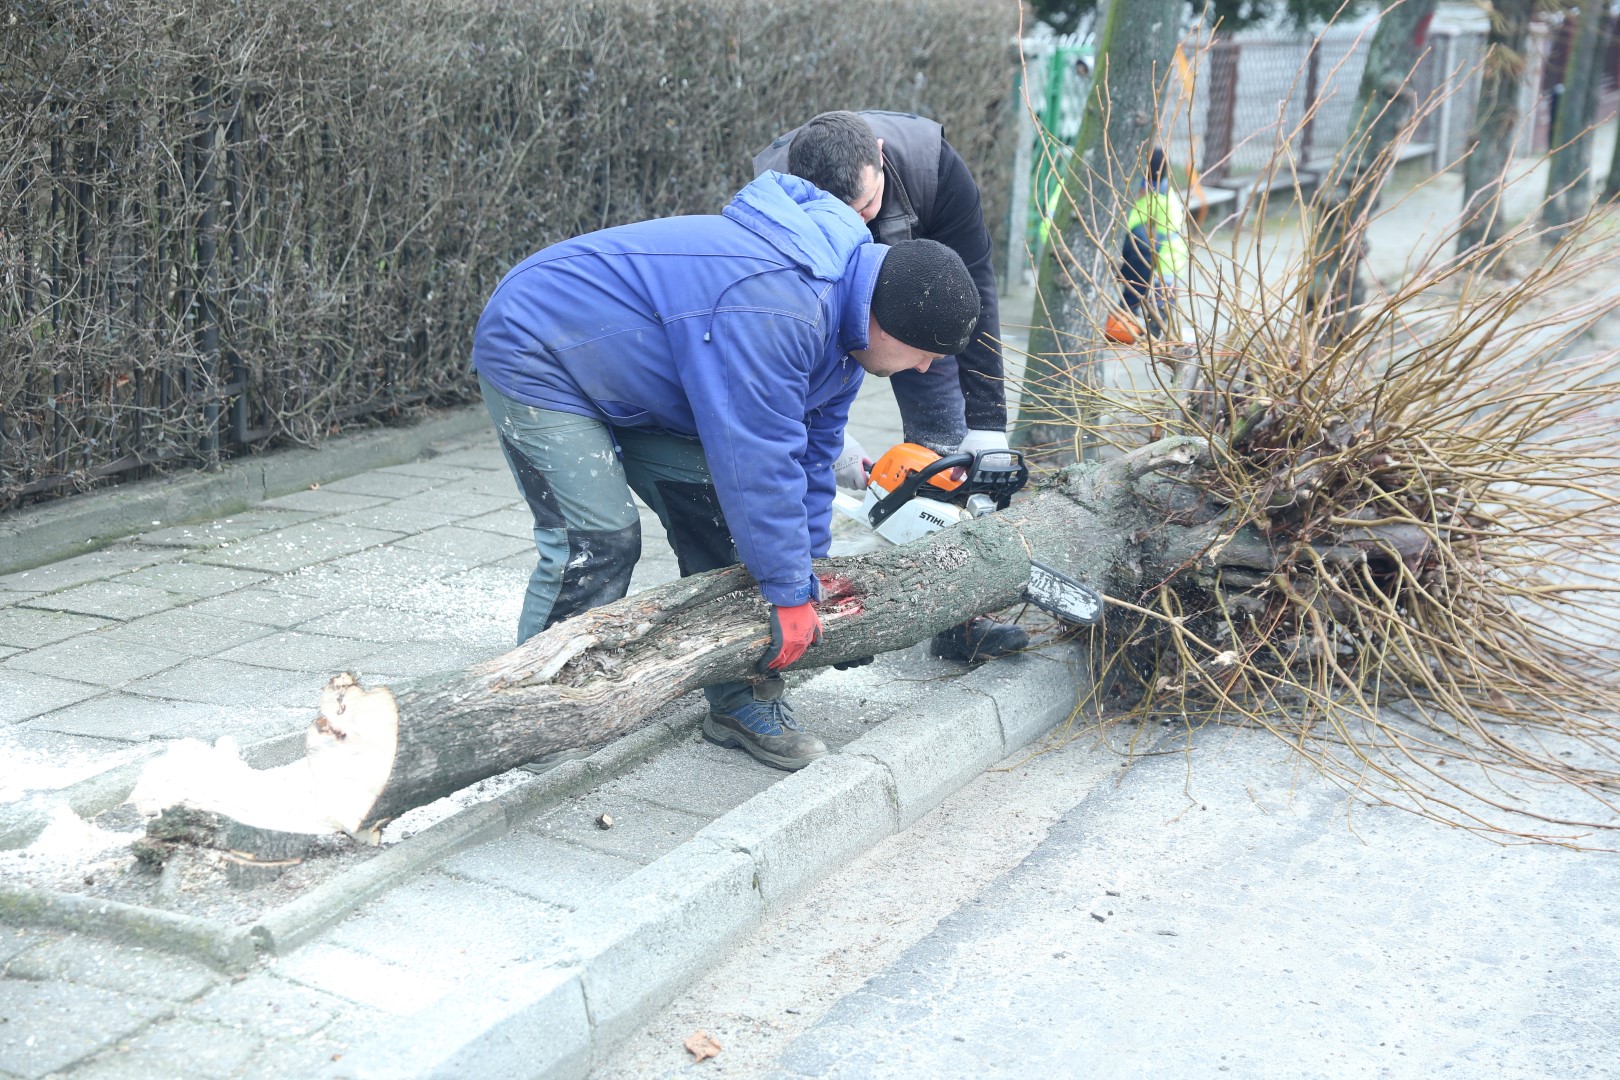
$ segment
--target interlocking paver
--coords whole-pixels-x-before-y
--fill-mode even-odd
[[[235,737],[245,745],[307,724],[318,699],[310,697],[301,708],[294,706],[255,706],[176,700],[115,692],[65,707],[24,722],[20,729],[136,743],[157,739],[197,738],[210,741],[226,733]]]
[[[276,589],[286,592],[343,597],[349,604],[369,604],[386,603],[393,597],[424,582],[451,576],[464,570],[466,565],[455,559],[434,553],[388,546],[330,562],[288,575],[275,584]]]
[[[441,479],[414,475],[379,471],[358,474],[325,484],[320,490],[393,499],[416,494],[439,486],[445,482]]]
[[[99,579],[61,591],[42,595],[26,602],[24,606],[37,609],[82,614],[123,621],[158,612],[184,603],[184,597],[160,589]]]
[[[194,606],[172,609],[99,631],[94,635],[99,639],[120,644],[150,645],[181,650],[193,657],[206,657],[253,639],[264,637],[273,632],[273,627],[243,620],[226,618],[200,613]]]
[[[341,998],[369,1009],[396,1015],[404,1015],[421,1010],[454,988],[455,980],[442,976],[434,976],[382,960],[359,951],[318,941],[303,947],[277,964],[277,974],[302,986]]]
[[[172,1002],[112,992],[94,987],[58,982],[36,982],[0,977],[0,1015],[8,1018],[0,1038],[0,1071],[33,1080],[59,1070],[137,1030],[174,1009]]]
[[[517,621],[529,572],[486,566],[472,569],[448,578],[416,582],[402,587],[400,592],[379,596],[376,601],[379,607],[441,618],[448,624],[491,621],[504,626],[515,636]]]
[[[320,567],[319,571],[360,577],[367,576],[402,577],[408,579],[422,579],[444,577],[468,569],[468,563],[452,554],[403,546],[394,542],[336,559]],[[283,584],[296,578],[304,575],[291,575]],[[305,576],[316,571],[304,571]]]
[[[256,508],[221,519],[177,525],[141,534],[134,539],[144,544],[184,548],[209,548],[292,527],[323,515],[313,512]]]
[[[147,949],[125,946],[97,938],[69,935],[40,945],[10,963],[5,971],[10,977],[32,980],[61,980],[149,998],[187,1001],[222,983],[223,978],[198,962]]]
[[[531,549],[510,555],[489,565],[509,570],[528,572],[533,570],[537,560],[535,552]],[[638,561],[637,570],[646,559],[644,555],[642,560]]]
[[[304,490],[266,501],[263,505],[273,508],[309,511],[328,515],[373,506],[386,500],[382,497],[327,490],[323,487]]]
[[[659,755],[645,764],[597,789],[604,796],[629,795],[681,812],[713,818],[724,814],[770,786],[782,777],[780,772],[737,753],[705,742],[691,742]]]
[[[405,642],[382,645],[366,644],[367,651],[355,658],[350,665],[355,674],[369,681],[397,682],[465,668],[472,664],[491,658],[508,649],[509,645],[503,637],[502,643],[494,647],[478,643],[452,645],[445,642]]]
[[[0,578],[0,588],[29,592],[46,592],[63,589],[88,582],[112,577],[127,571],[178,557],[179,553],[170,549],[124,545],[77,556],[30,570],[17,572]]]
[[[186,1010],[188,1020],[217,1022],[228,1029],[258,1034],[268,1039],[303,1039],[340,1020],[351,1011],[340,999],[278,977],[273,971],[254,973],[245,979],[216,988]]]
[[[190,660],[159,674],[128,684],[127,691],[141,695],[227,706],[314,706],[328,675],[290,671],[231,662],[211,658]]]
[[[507,462],[497,445],[484,445],[452,450],[438,455],[435,460],[442,464],[463,466],[471,469],[504,471],[508,469]]]
[[[344,606],[348,603],[345,598],[325,595],[312,596],[263,588],[253,588],[190,605],[186,610],[192,614],[223,618],[281,628],[290,628]]]
[[[512,897],[496,886],[431,872],[398,886],[334,928],[322,940],[391,963],[408,966],[454,985],[479,969],[507,966],[542,954],[562,943],[561,926],[567,914],[562,908],[526,897]],[[499,921],[467,917],[470,912],[501,910]],[[432,949],[422,949],[422,942],[433,942]]]
[[[456,484],[456,489],[461,490],[511,498],[521,497],[521,492],[509,469],[492,472],[484,472]]]
[[[508,639],[515,630],[515,617],[512,623],[485,618],[449,620],[437,613],[368,607],[358,607],[323,615],[302,624],[299,629],[307,633],[353,638],[379,645],[413,643],[452,642],[470,646],[482,646],[493,640],[509,645]],[[491,627],[497,630],[492,639]]]
[[[101,634],[88,634],[27,652],[5,661],[5,668],[32,671],[39,674],[70,677],[77,681],[109,687],[114,687],[174,666],[189,658],[187,653],[159,647],[122,641],[109,641]]]
[[[74,1070],[71,1075],[77,1080],[221,1080],[239,1075],[262,1050],[259,1040],[226,1030],[217,1025],[178,1018],[158,1022]]]
[[[283,631],[219,653],[217,659],[291,671],[334,672],[347,668],[359,657],[375,649],[375,645],[349,638],[328,636],[297,631]]]
[[[396,547],[426,551],[449,556],[466,566],[496,561],[518,553],[528,553],[534,549],[530,535],[512,536],[487,531],[449,526],[426,530],[397,542]]]
[[[509,536],[527,538],[532,542],[534,523],[532,515],[525,507],[510,507],[458,521],[458,525],[465,528],[489,531]]]
[[[202,562],[282,573],[324,562],[400,538],[399,533],[348,526],[335,526],[322,521],[314,521],[219,548],[193,557]]]
[[[374,470],[379,473],[427,477],[443,480],[456,480],[473,474],[478,471],[462,466],[446,464],[435,458],[420,461],[403,463]]]
[[[644,863],[651,862],[687,840],[708,823],[707,819],[657,806],[626,795],[607,795],[594,792],[573,799],[535,819],[526,829],[534,834],[581,845],[598,851]],[[604,813],[612,817],[613,827],[604,830],[597,825],[598,816]]]
[[[455,856],[440,865],[444,873],[497,886],[572,910],[588,902],[606,887],[638,870],[641,863],[526,831],[518,831]]]
[[[492,494],[469,491],[458,485],[397,500],[394,505],[403,510],[428,509],[455,513],[464,518],[475,517],[512,506],[520,497],[515,487],[509,492],[501,494]]]
[[[373,507],[352,511],[326,519],[329,524],[341,526],[355,526],[393,532],[406,535],[464,520],[460,514],[447,510],[437,510],[424,506],[402,509],[394,502],[384,502]]]
[[[219,595],[247,587],[267,579],[269,575],[239,568],[208,565],[181,560],[162,564],[128,573],[112,580],[116,583],[136,584],[178,594],[190,599],[197,599]]]
[[[13,667],[9,660],[0,665],[0,723],[14,723],[102,693],[101,687],[26,671]]]
[[[22,648],[36,648],[51,644],[101,628],[114,625],[110,620],[82,615],[15,606],[0,608],[0,644]]]

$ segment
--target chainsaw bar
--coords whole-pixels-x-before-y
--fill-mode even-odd
[[[1099,593],[1077,580],[1047,565],[1032,560],[1029,581],[1025,587],[1024,597],[1028,601],[1067,622],[1079,625],[1093,625],[1101,621],[1103,612],[1103,600]]]

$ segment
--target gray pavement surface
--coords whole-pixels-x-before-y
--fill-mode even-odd
[[[732,1077],[1056,1076],[1243,1077],[1544,1077],[1617,1075],[1620,922],[1611,903],[1620,869],[1615,854],[1494,843],[1392,808],[1352,801],[1266,732],[1211,728],[1188,740],[1171,726],[1140,733],[1129,723],[1103,732],[1081,729],[1067,744],[1015,755],[967,785],[906,831],[887,838],[744,937],[730,954],[625,1041],[591,1073],[591,1080],[674,1078],[693,1068],[681,1042],[701,1030],[723,1048],[704,1068]],[[1589,816],[1592,806],[1561,792],[1519,790],[1531,806],[1568,817]]]
[[[1020,861],[940,902],[918,885],[909,908],[935,907],[935,921],[895,950],[858,922],[857,903],[899,920],[909,907],[884,898],[911,877],[886,872],[944,848],[925,826],[891,838],[779,918],[780,926],[821,925],[830,940],[801,943],[763,926],[679,1002],[592,1075],[597,1079],[679,1075],[677,1030],[708,1029],[724,1047],[715,1070],[747,1077],[1407,1077],[1548,1078],[1620,1075],[1620,918],[1613,907],[1620,871],[1616,856],[1541,846],[1502,846],[1389,807],[1353,803],[1263,731],[1214,728],[1170,739],[1106,783],[1086,774],[1090,746],[1078,745],[1024,766],[1022,785],[988,777],[946,802],[930,818],[1010,833],[1009,818],[1039,831]],[[852,967],[836,982],[807,977],[799,953],[813,950],[818,961]],[[850,948],[888,953],[869,968],[841,957]],[[855,904],[838,898],[859,881]]]
[[[695,738],[700,700],[682,701],[642,734],[538,778],[519,770],[436,811],[465,835],[418,858],[433,819],[388,836],[404,872],[371,876],[330,894],[324,915],[276,906],[251,927],[217,919],[201,926],[207,948],[186,948],[139,920],[113,935],[119,912],[80,903],[69,920],[23,918],[19,884],[78,890],[64,875],[127,873],[126,835],[98,829],[82,820],[122,800],[144,764],[181,739],[230,740],[258,767],[295,759],[323,682],[340,669],[383,683],[459,668],[509,649],[532,556],[529,516],[487,427],[451,418],[453,432],[415,459],[334,476],[345,442],[326,446],[317,480],[220,516],[188,520],[216,494],[186,502],[170,479],[93,496],[124,526],[129,501],[155,514],[143,529],[108,544],[88,529],[92,551],[0,576],[0,1042],[0,1077],[195,1077],[582,1074],[592,1055],[635,1027],[759,919],[1068,714],[1076,675],[1063,659],[1016,658],[963,674],[917,647],[866,668],[806,677],[794,691],[803,718],[843,754],[792,777]],[[899,440],[898,416],[885,384],[870,380],[851,425],[874,451]],[[645,553],[631,588],[654,586],[678,573],[655,517],[644,512]],[[253,940],[268,952],[242,970]],[[22,514],[6,535],[30,535]],[[81,508],[69,523],[98,520]]]

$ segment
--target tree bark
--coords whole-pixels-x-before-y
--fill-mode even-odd
[[[1616,136],[1610,163],[1601,196],[1602,202],[1608,202],[1620,196],[1620,136]]]
[[[1521,117],[1519,98],[1527,69],[1527,44],[1530,20],[1538,0],[1497,0],[1492,9],[1481,83],[1465,169],[1464,208],[1465,221],[1458,233],[1457,250],[1459,255],[1497,240],[1504,231],[1500,198]]]
[[[1102,293],[1111,287],[1124,216],[1122,209],[1131,176],[1140,173],[1158,126],[1159,84],[1169,75],[1184,5],[1177,0],[1144,0],[1108,5],[1092,87],[1080,130],[1062,177],[1063,192],[1051,224],[1049,244],[1039,269],[1039,292],[1018,418],[1012,442],[1052,465],[1075,460],[1076,421],[1084,421],[1094,382],[1091,354]]]
[[[1577,29],[1562,78],[1564,90],[1550,139],[1547,193],[1542,216],[1549,240],[1556,240],[1566,233],[1569,225],[1583,217],[1590,210],[1592,185],[1591,136],[1590,127],[1598,98],[1599,56],[1607,5],[1589,0],[1581,5]]]
[[[1437,0],[1405,0],[1385,10],[1371,40],[1359,87],[1350,133],[1331,170],[1311,239],[1312,279],[1308,303],[1321,314],[1323,338],[1330,342],[1342,339],[1354,325],[1364,292],[1361,270],[1367,254],[1366,229],[1383,186],[1395,164],[1395,152],[1403,141],[1401,132],[1414,112],[1415,94],[1411,84]]]
[[[563,621],[510,652],[467,670],[392,687],[363,688],[347,673],[330,680],[306,740],[306,758],[274,770],[181,769],[166,782],[153,770],[132,801],[159,806],[185,805],[260,830],[279,851],[290,845],[279,833],[344,832],[373,839],[388,819],[551,752],[598,746],[637,728],[662,706],[695,688],[750,676],[769,639],[767,610],[747,572],[735,567],[672,582]],[[973,616],[1019,602],[1033,558],[1104,590],[1132,598],[1191,564],[1221,534],[1219,521],[1166,524],[1181,487],[1152,479],[1159,470],[1193,463],[1205,452],[1202,440],[1182,436],[1151,444],[1105,465],[1074,466],[1044,489],[1009,508],[901,547],[818,562],[827,595],[820,607],[825,639],[794,669],[805,669],[906,647]],[[1272,566],[1264,544],[1223,536],[1220,561],[1264,573]],[[220,827],[198,835],[243,835]]]

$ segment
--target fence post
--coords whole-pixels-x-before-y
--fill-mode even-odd
[[[1302,127],[1299,159],[1300,167],[1308,169],[1313,158],[1314,144],[1315,115],[1320,95],[1320,61],[1321,57],[1320,38],[1315,38],[1310,44],[1307,59],[1306,83],[1304,107],[1304,122]]]
[[[1214,182],[1224,178],[1229,170],[1238,80],[1238,63],[1241,50],[1241,44],[1228,38],[1220,38],[1211,46],[1211,78],[1204,152],[1209,164],[1205,170],[1205,179]]]
[[[1431,157],[1430,172],[1437,172],[1448,161],[1453,122],[1453,101],[1455,94],[1449,89],[1454,73],[1456,34],[1449,28],[1436,28],[1430,32],[1443,43],[1443,48],[1434,51],[1439,58],[1438,67],[1430,93],[1441,93],[1437,131]]]
[[[1025,101],[1027,86],[1020,71],[1017,83],[1018,90],[1013,97],[1015,112],[1015,155],[1007,232],[1008,244],[1005,275],[1002,285],[1003,294],[1021,282],[1028,260],[1028,232],[1033,140],[1035,136],[1030,104]]]

